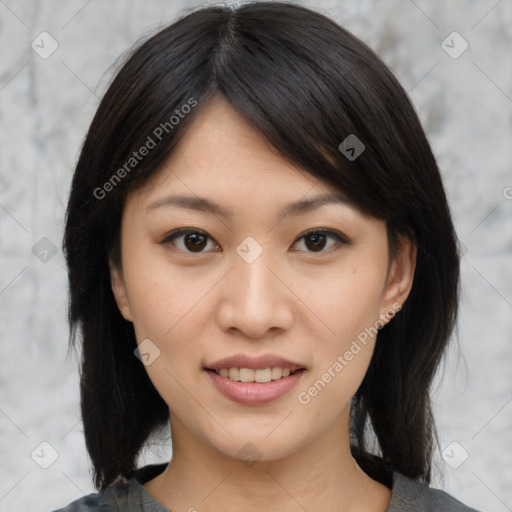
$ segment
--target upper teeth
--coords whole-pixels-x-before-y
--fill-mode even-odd
[[[224,368],[216,372],[222,376],[229,378],[234,381],[249,382],[265,383],[273,380],[277,380],[283,377],[288,377],[291,372],[291,368],[273,367],[274,368],[255,369],[257,370],[246,368]]]

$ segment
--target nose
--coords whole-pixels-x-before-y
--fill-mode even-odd
[[[269,331],[290,330],[293,320],[293,293],[287,286],[287,280],[274,260],[268,256],[271,250],[266,250],[250,263],[235,253],[233,260],[233,268],[225,277],[222,295],[217,318],[220,326],[227,331],[237,331],[248,338],[256,339],[265,337]]]

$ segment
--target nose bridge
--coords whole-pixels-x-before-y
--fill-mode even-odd
[[[275,262],[273,258],[271,249],[267,247],[266,249],[253,238],[249,237],[236,248],[237,256],[234,263],[234,275],[233,277],[235,284],[239,289],[237,293],[239,303],[251,309],[257,309],[262,310],[271,307],[271,303],[275,298],[276,289],[279,284],[269,267],[275,266]]]

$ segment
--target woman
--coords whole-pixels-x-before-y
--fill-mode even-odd
[[[67,213],[64,247],[69,267],[71,344],[79,331],[82,341],[81,406],[87,448],[94,467],[94,481],[98,491],[61,510],[154,511],[307,510],[393,512],[409,510],[473,511],[446,493],[429,487],[436,435],[428,390],[456,319],[459,291],[459,256],[452,221],[435,159],[407,95],[381,60],[359,40],[320,13],[292,4],[274,2],[199,9],[175,22],[133,50],[108,89],[91,124],[74,175]],[[172,437],[171,462],[137,468],[137,459],[148,438],[169,424]]]

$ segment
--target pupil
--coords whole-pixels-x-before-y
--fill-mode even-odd
[[[190,241],[192,243],[192,247],[197,249],[201,249],[204,248],[200,245],[202,244],[204,245],[205,236],[201,234],[197,233],[192,233],[194,234],[190,234],[186,235],[185,240],[185,244]],[[188,245],[186,247],[190,248]]]
[[[313,248],[318,249],[322,249],[323,247],[323,243],[321,242],[325,242],[326,235],[322,234],[312,234],[307,238],[310,240],[314,240],[313,244]],[[309,249],[310,248],[310,244],[307,244]],[[319,245],[319,239],[320,241],[320,248]]]

